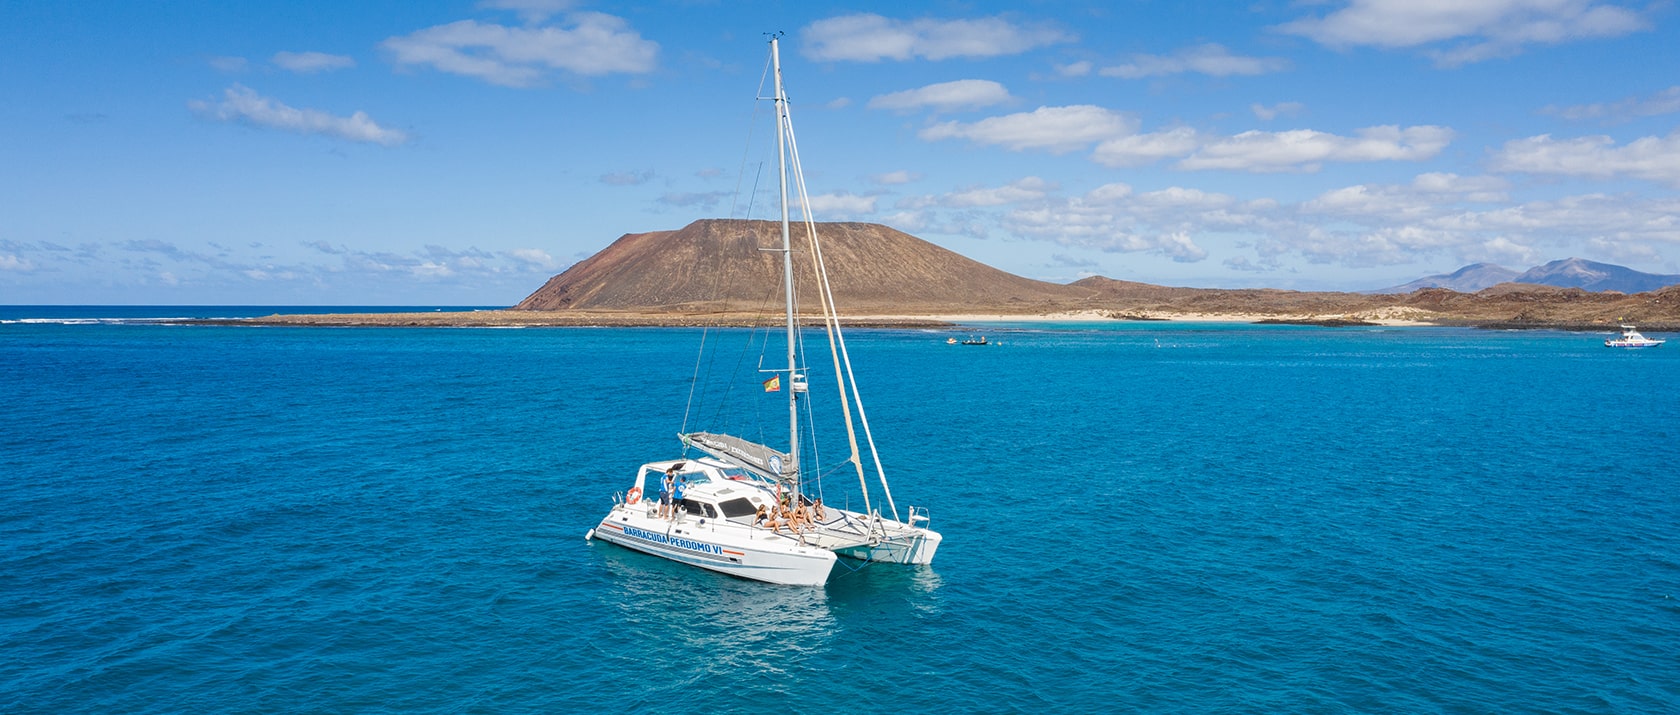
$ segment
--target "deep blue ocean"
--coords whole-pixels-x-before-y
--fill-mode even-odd
[[[769,586],[688,568],[584,538],[642,462],[676,457],[702,332],[688,329],[424,329],[171,326],[143,318],[264,315],[298,308],[0,308],[0,713],[747,712],[1680,713],[1680,341],[1642,352],[1602,348],[1605,333],[1153,323],[985,325],[991,347],[946,346],[969,331],[853,330],[848,340],[898,503],[926,506],[945,540],[932,567],[842,567],[822,590]],[[785,428],[786,411],[750,375],[731,400]],[[724,329],[705,338],[720,343],[752,335]]]

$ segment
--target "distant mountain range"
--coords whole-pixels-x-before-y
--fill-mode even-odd
[[[1581,289],[1591,292],[1615,291],[1628,294],[1652,291],[1680,283],[1680,274],[1649,274],[1618,265],[1600,263],[1578,258],[1569,258],[1551,262],[1520,272],[1489,263],[1480,263],[1468,265],[1452,273],[1425,277],[1406,284],[1371,292],[1381,294],[1409,293],[1422,288],[1445,288],[1464,293],[1473,293],[1501,283],[1522,283]]]

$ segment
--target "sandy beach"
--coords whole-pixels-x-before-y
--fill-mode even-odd
[[[958,314],[940,314],[924,316],[894,315],[870,316],[853,320],[932,320],[954,324],[1013,322],[1088,322],[1141,321],[1231,323],[1286,322],[1295,323],[1317,323],[1337,321],[1358,322],[1388,326],[1426,326],[1436,324],[1428,319],[1429,313],[1415,308],[1392,307],[1351,313],[1319,314],[1207,313],[1168,311],[1136,311],[1123,313],[1095,310],[1024,314],[974,313]]]

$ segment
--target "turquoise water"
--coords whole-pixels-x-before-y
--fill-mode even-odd
[[[21,322],[39,309],[0,308],[0,713],[725,711],[986,712],[1546,712],[1667,713],[1680,711],[1680,346],[1614,352],[1584,333],[1164,324],[986,326],[993,347],[945,346],[942,332],[854,331],[849,341],[899,504],[926,505],[945,540],[933,567],[840,569],[824,590],[773,587],[694,570],[583,538],[641,462],[675,456],[701,333],[682,329],[311,329]],[[758,390],[757,353],[739,348],[744,331],[721,331],[701,372],[734,375],[735,391],[697,393],[693,413],[762,417],[768,438],[786,422],[784,404]],[[829,478],[830,503],[846,498],[844,479]]]

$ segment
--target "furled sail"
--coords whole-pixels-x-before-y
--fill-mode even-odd
[[[788,470],[792,462],[787,453],[781,452],[764,445],[729,435],[697,432],[679,435],[686,446],[694,446],[716,457],[748,469],[768,478],[784,481],[792,481],[796,475]]]

